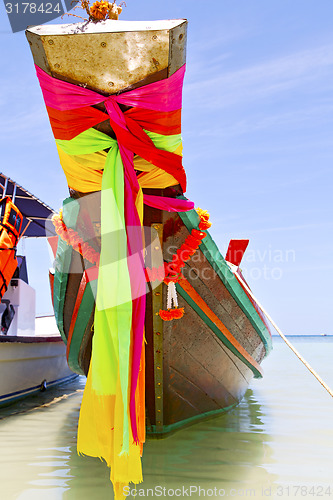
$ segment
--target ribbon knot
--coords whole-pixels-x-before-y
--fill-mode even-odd
[[[119,105],[117,101],[117,96],[111,95],[104,100],[104,104],[109,116],[112,121],[118,125],[124,127],[122,128],[126,128],[126,121],[123,113],[121,110]]]

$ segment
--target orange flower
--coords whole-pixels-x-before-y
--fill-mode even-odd
[[[101,1],[97,0],[91,7],[90,9],[90,13],[91,17],[97,20],[101,20],[106,19],[110,6],[108,1],[102,0]]]
[[[183,261],[184,262],[190,259],[190,257],[194,254],[195,250],[192,249],[187,246],[188,245],[183,244],[176,252],[179,257],[179,259]]]
[[[165,310],[160,310],[159,313],[160,317],[165,321],[170,321],[174,319],[179,319],[183,317],[184,313],[184,308],[177,308],[173,309]]]
[[[210,217],[210,216],[207,210],[202,210],[202,209],[198,207],[196,210],[196,211],[198,214],[201,221],[208,221]]]
[[[78,252],[87,260],[93,264],[97,264],[99,261],[99,253],[92,248],[89,244],[83,241],[76,231],[71,228],[67,228],[62,219],[62,212],[59,213],[61,214],[52,216],[52,221],[55,227],[55,230],[59,237],[65,241],[68,245],[72,246],[74,250]]]
[[[177,308],[172,310],[173,314],[173,318],[175,319],[179,319],[183,317],[184,313],[184,308]]]
[[[168,310],[161,310],[160,309],[159,314],[162,320],[167,321],[171,321],[173,318],[172,312]]]
[[[211,223],[207,221],[201,221],[198,227],[199,227],[200,230],[205,230],[210,228],[212,224],[213,223]]]
[[[186,266],[182,259],[181,260],[177,254],[173,254],[170,268],[174,270],[175,273],[180,272],[180,269]]]
[[[181,245],[181,249],[186,250],[187,250],[190,256],[193,256],[195,253],[197,249],[198,248],[194,248],[187,244],[187,239],[186,239],[184,244]]]
[[[165,263],[165,277],[171,278],[175,277],[180,273],[180,269],[177,263],[173,261],[169,263]]]
[[[193,237],[199,240],[203,240],[207,235],[205,232],[197,230],[198,229],[192,229],[191,234]],[[200,242],[201,244],[201,241]]]
[[[190,235],[186,238],[185,243],[193,249],[197,249],[201,243],[201,240],[194,237]]]

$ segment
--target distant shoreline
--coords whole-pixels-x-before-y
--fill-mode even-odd
[[[333,335],[329,334],[312,334],[314,335],[306,334],[296,334],[292,335],[284,335],[288,338],[307,338],[326,339],[332,339],[333,337]],[[272,334],[272,338],[281,338],[280,335],[276,334]]]

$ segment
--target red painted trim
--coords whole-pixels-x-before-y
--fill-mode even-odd
[[[66,355],[68,360],[69,356],[70,346],[73,333],[78,313],[82,300],[85,290],[86,286],[89,281],[88,277],[86,272],[84,272],[81,280],[74,308],[72,317],[68,334],[67,345]]]

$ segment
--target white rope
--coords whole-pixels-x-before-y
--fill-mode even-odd
[[[173,307],[178,308],[178,302],[176,288],[175,283],[172,281],[170,281],[167,286],[167,309],[171,309],[172,307],[172,301],[174,305]]]
[[[175,308],[178,308],[178,301],[177,296],[176,287],[174,282],[172,282],[171,292],[173,303]]]
[[[275,329],[288,346],[296,355],[300,360],[306,367],[315,377],[329,394],[333,397],[333,391],[322,379],[314,370],[311,366],[302,356],[290,342],[285,336],[270,316],[259,302],[243,279],[241,277],[238,273],[237,278],[251,297],[257,304]]]

